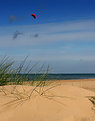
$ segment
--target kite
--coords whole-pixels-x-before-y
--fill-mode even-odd
[[[11,15],[13,16],[9,16],[9,20],[11,23],[17,20],[22,20],[26,18],[26,16],[16,17],[18,16]]]
[[[21,33],[18,31],[16,31],[13,36],[13,39],[16,39],[19,35],[23,35],[23,33]]]
[[[35,34],[34,36],[35,38],[39,37],[39,34]]]
[[[35,14],[29,14],[34,17],[35,20],[37,18]]]
[[[14,22],[17,18],[16,16],[10,16],[9,18],[10,22]]]

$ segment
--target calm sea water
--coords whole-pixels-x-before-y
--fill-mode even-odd
[[[46,80],[67,80],[70,79],[68,80],[77,79],[90,79],[95,78],[95,74],[48,74],[46,78]],[[29,77],[30,79],[34,79],[32,78],[35,77],[35,74],[29,74],[28,78]],[[37,78],[39,78],[41,74],[37,74],[37,76],[36,74]]]

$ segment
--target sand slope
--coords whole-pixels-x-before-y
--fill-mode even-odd
[[[95,93],[91,91],[77,87],[68,85],[60,85],[58,86],[52,87],[48,86],[43,89],[45,92],[42,94],[44,95],[40,95],[36,92],[33,93],[30,99],[27,99],[27,94],[28,96],[33,88],[34,87],[28,86],[19,86],[17,87],[15,95],[11,94],[10,93],[13,87],[14,86],[6,86],[3,91],[6,91],[4,92],[0,91],[0,121],[95,121],[95,114],[93,110],[92,109],[93,105],[92,104],[88,99],[87,97],[91,96],[95,96]],[[26,99],[20,99],[20,100],[16,98],[16,94],[18,95],[18,91],[20,91],[20,96],[25,97],[25,98]],[[39,88],[36,89],[39,90]],[[28,92],[30,92],[29,93],[25,93]],[[1,88],[2,90],[2,87]]]

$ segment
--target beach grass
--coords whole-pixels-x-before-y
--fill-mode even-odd
[[[18,96],[21,97],[20,93],[17,89],[17,87],[16,89],[17,85],[27,85],[27,84],[34,87],[31,91],[29,96],[28,97],[29,99],[34,91],[35,91],[39,93],[41,96],[43,89],[43,87],[47,85],[46,80],[45,80],[48,74],[50,67],[49,69],[49,65],[46,70],[46,71],[38,76],[38,75],[42,70],[44,67],[44,63],[41,67],[40,66],[37,70],[33,78],[31,78],[33,79],[29,78],[29,74],[31,74],[33,70],[38,63],[35,63],[37,64],[31,66],[31,62],[27,64],[26,63],[28,57],[28,55],[21,63],[16,66],[13,65],[15,65],[15,61],[11,61],[10,62],[9,57],[5,57],[0,60],[0,86],[2,86],[1,91],[3,91],[5,95],[7,94],[5,90],[5,87],[3,86],[10,85],[14,85],[12,90],[11,93],[12,94],[16,95],[18,98]],[[39,87],[39,91],[35,89],[38,87]],[[29,82],[30,83],[25,83],[25,82]],[[22,73],[23,71],[23,75]],[[26,67],[25,65],[26,64]]]

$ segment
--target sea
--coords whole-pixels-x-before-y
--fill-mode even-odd
[[[45,76],[45,80],[66,80],[79,79],[94,79],[95,77],[95,73],[90,74],[92,73],[88,74],[90,73],[81,74],[78,74],[72,73],[74,74],[49,74]],[[40,78],[42,74],[35,74],[37,75],[33,74],[30,74],[29,73],[28,78],[32,80],[33,78],[37,77],[39,79]],[[23,75],[25,75],[24,73]]]

